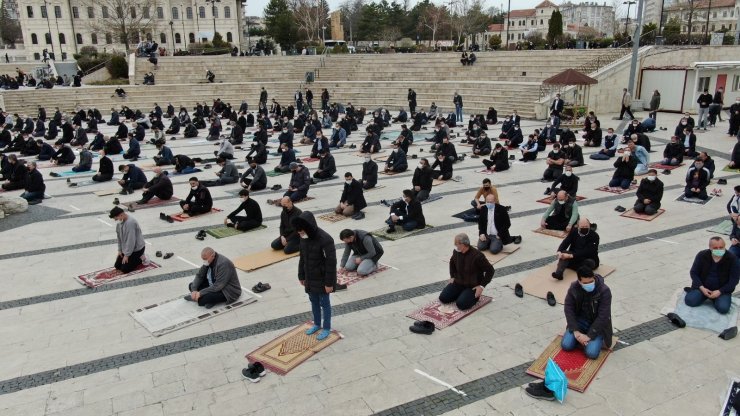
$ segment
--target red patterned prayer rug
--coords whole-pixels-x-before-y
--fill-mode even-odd
[[[580,392],[584,392],[595,377],[611,351],[603,348],[597,359],[593,360],[587,358],[582,349],[578,348],[571,351],[566,351],[562,350],[561,345],[562,336],[558,335],[526,371],[527,374],[544,379],[544,372],[547,364],[548,358],[552,358],[558,365],[566,375],[568,379],[568,388]],[[612,341],[616,343],[616,338]]]
[[[465,311],[461,311],[454,303],[448,304],[442,304],[436,299],[423,307],[406,316],[410,318],[421,321],[429,321],[434,323],[436,329],[443,329],[457,322],[481,308],[492,301],[491,297],[481,295],[479,301],[471,308]]]
[[[138,274],[143,272],[161,267],[161,266],[153,262],[149,262],[147,265],[143,264],[131,272],[126,274],[123,273],[113,267],[93,272],[75,277],[76,280],[82,284],[91,288],[95,288],[102,285],[127,277]]]
[[[373,272],[365,276],[358,275],[356,271],[346,271],[343,273],[337,273],[337,284],[345,284],[349,286],[362,280],[374,275],[390,269],[390,267],[383,264],[379,264],[377,269]]]

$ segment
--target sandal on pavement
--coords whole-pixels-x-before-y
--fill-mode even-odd
[[[174,256],[174,253],[170,252],[169,252],[165,254],[164,253],[163,259],[168,259]]]
[[[271,289],[271,286],[267,283],[258,282],[257,284],[252,287],[252,291],[256,293],[261,293],[270,289]]]

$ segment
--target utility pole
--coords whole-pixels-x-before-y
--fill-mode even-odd
[[[54,56],[53,60],[56,60],[55,52],[53,42],[53,37],[51,32],[49,16],[49,3],[45,0],[44,1],[44,2],[46,10],[46,16],[48,31],[49,38],[52,50],[52,56]],[[61,55],[60,58],[61,60]]]
[[[709,0],[708,5],[705,28],[705,43],[706,41],[708,45],[709,43],[709,16],[711,12],[712,2],[712,0]]]
[[[511,4],[511,0],[508,0],[508,8],[506,20],[505,24],[506,26],[506,36],[505,45],[507,51],[509,48],[509,34],[510,18]]]
[[[639,53],[643,7],[645,0],[638,0],[638,7],[637,22],[633,38],[633,46],[629,79],[628,90],[634,98],[635,94],[634,87],[635,89],[635,80],[637,67],[638,53]]]
[[[694,9],[693,0],[689,0],[689,10],[688,31],[688,42],[690,46],[692,43],[691,37],[692,29],[692,22]]]
[[[186,17],[183,13],[183,5],[181,2],[180,9],[180,14],[183,31],[183,37],[185,49],[187,50],[187,39],[184,21]]]

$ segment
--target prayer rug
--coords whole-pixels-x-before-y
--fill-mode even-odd
[[[728,220],[724,220],[714,227],[707,230],[708,231],[716,234],[727,235],[729,236],[732,232],[733,224],[732,220],[726,219]]]
[[[305,198],[295,201],[294,200],[294,204],[300,203],[303,202],[315,199],[314,197],[310,196],[306,196]]]
[[[95,288],[102,285],[127,277],[161,267],[161,266],[156,263],[150,261],[148,264],[143,264],[131,272],[126,274],[112,267],[78,276],[73,279],[77,280],[80,283],[91,288]]]
[[[740,169],[736,168],[733,168],[728,165],[721,170],[725,172],[736,173],[740,173]]]
[[[280,172],[272,170],[271,171],[267,171],[265,172],[266,176],[271,177],[272,177],[284,175],[288,172]]]
[[[734,378],[730,383],[727,394],[723,400],[721,410],[719,416],[738,416],[739,413],[733,408],[733,403],[737,401],[740,394],[740,379]]]
[[[364,192],[368,192],[383,188],[385,188],[385,186],[383,185],[377,185],[372,188],[364,189]]]
[[[157,337],[203,321],[212,317],[229,312],[257,301],[257,299],[249,294],[243,287],[240,298],[231,304],[220,303],[209,309],[200,306],[195,302],[183,300],[184,295],[137,309],[129,312],[130,316],[154,336]]]
[[[491,175],[495,172],[485,169],[481,169],[483,170],[475,171],[475,173],[477,173],[487,175]]]
[[[259,225],[261,226],[245,231],[241,231],[234,228],[225,226],[221,227],[213,228],[206,230],[206,233],[218,239],[239,235],[246,233],[263,229],[268,227],[265,225]]]
[[[612,349],[602,349],[597,359],[593,360],[589,359],[584,353],[582,348],[578,347],[571,351],[564,351],[561,347],[562,336],[558,335],[532,364],[526,371],[526,373],[537,378],[544,379],[545,368],[550,357],[560,367],[565,374],[568,380],[568,388],[583,393],[596,376],[606,360]],[[617,338],[613,337],[615,343]]]
[[[476,311],[492,301],[492,297],[481,295],[477,303],[470,309],[463,311],[457,308],[454,302],[449,304],[442,304],[437,298],[419,309],[407,315],[410,318],[421,321],[429,321],[434,323],[435,328],[440,330],[450,326]]]
[[[129,208],[132,207],[135,209],[144,209],[153,207],[170,205],[176,203],[181,200],[174,196],[168,200],[163,200],[155,197],[150,200],[145,204],[139,204],[135,201],[125,202],[120,205],[122,205]]]
[[[337,273],[337,284],[345,284],[349,286],[360,281],[372,276],[390,269],[390,267],[379,262],[377,269],[373,272],[365,276],[361,276],[355,271],[346,271],[343,273]]]
[[[332,330],[330,335],[325,339],[321,341],[317,341],[317,336],[320,331],[312,335],[306,335],[305,331],[313,326],[313,322],[307,322],[298,326],[286,333],[253,351],[245,356],[250,363],[259,362],[263,364],[265,368],[279,375],[284,375],[322,350],[340,339],[341,335],[337,331]]]
[[[595,190],[602,191],[617,194],[624,194],[631,191],[635,190],[639,187],[638,186],[637,184],[631,184],[629,188],[630,189],[623,189],[619,187],[613,189],[607,186],[603,186],[598,188]]]
[[[96,173],[96,171],[92,170],[77,172],[70,170],[71,171],[56,172],[56,174],[60,177],[69,177],[79,175],[87,175]],[[56,175],[49,175],[53,177]]]
[[[189,220],[196,218],[199,218],[213,213],[220,212],[223,210],[216,208],[211,208],[213,209],[209,212],[211,213],[206,213],[194,216],[191,216],[182,212],[171,216],[172,219],[177,222],[181,222]]]
[[[389,171],[391,172],[382,171],[377,172],[382,175],[391,176],[396,175],[400,173],[402,172],[395,172]]]
[[[536,201],[536,202],[545,204],[549,205],[552,203],[555,198],[556,197],[549,196],[544,198],[543,198]],[[579,195],[576,196],[576,201],[586,200],[585,199],[587,198]]]
[[[415,229],[410,231],[406,231],[399,225],[395,226],[396,230],[394,233],[387,233],[387,226],[376,230],[371,232],[372,235],[383,238],[389,240],[395,241],[400,239],[417,233],[427,228],[433,228],[433,226],[427,224],[424,229]]]
[[[447,180],[444,180],[434,179],[432,183],[432,186],[437,186],[443,184],[447,182]]]
[[[381,154],[387,152],[383,149],[382,149],[377,152],[371,154],[371,158],[375,158],[377,154]],[[353,156],[362,157],[364,158],[367,153],[357,152],[356,153],[352,153]]]
[[[341,214],[337,214],[333,212],[327,214],[321,215],[317,218],[333,223],[344,220],[348,218],[350,218]]]
[[[275,250],[268,248],[269,249],[239,257],[233,260],[235,267],[241,270],[248,272],[277,263],[297,256],[301,253],[298,252],[290,254],[286,254],[281,250]]]
[[[729,312],[726,314],[719,314],[711,301],[707,300],[699,306],[695,307],[686,306],[684,299],[686,294],[683,289],[676,290],[666,306],[660,312],[665,315],[671,312],[675,313],[683,319],[687,326],[710,331],[719,334],[726,329],[737,326],[739,307],[740,309],[740,299],[734,296],[731,298],[732,302]]]
[[[666,165],[659,163],[652,163],[648,166],[659,171],[666,170],[673,170],[679,167],[684,166],[684,162],[678,165],[672,166],[674,165]]]
[[[115,194],[120,193],[122,188],[118,187],[120,188],[113,189],[101,190],[97,191],[93,191],[93,195],[94,194],[98,196],[106,196]]]
[[[652,221],[666,211],[663,209],[659,209],[654,215],[640,214],[635,212],[634,209],[630,209],[619,215],[623,217],[648,221]]]
[[[301,163],[308,163],[317,162],[321,159],[319,158],[315,158],[307,157],[301,159]]]
[[[555,230],[545,229],[541,227],[537,228],[537,229],[533,230],[533,232],[550,236],[560,238],[564,238],[568,235],[565,231]]]
[[[713,196],[708,196],[707,200],[702,200],[698,198],[686,198],[682,192],[675,200],[676,201],[683,202],[700,205],[704,205],[706,204],[714,198]]]
[[[534,270],[520,282],[525,293],[539,298],[546,299],[548,292],[552,292],[557,302],[563,304],[568,290],[572,283],[577,280],[577,275],[575,270],[565,269],[563,280],[557,280],[550,275],[556,270],[557,261],[550,264]],[[605,278],[614,272],[615,268],[601,263],[594,272]],[[512,283],[507,285],[513,289],[516,283]]]
[[[476,217],[476,221],[474,222],[477,222],[477,218],[478,214],[476,210],[472,208],[466,210],[456,214],[452,215],[452,217],[458,218],[464,220],[465,220],[467,216],[471,215],[475,215]],[[468,222],[472,222],[474,221],[470,221]]]

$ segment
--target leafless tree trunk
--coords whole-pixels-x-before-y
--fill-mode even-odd
[[[95,17],[89,20],[88,26],[94,31],[102,33],[109,33],[124,44],[128,53],[132,43],[141,39],[142,35],[153,34],[157,28],[157,22],[154,18],[157,8],[162,5],[161,0],[83,0],[80,12],[86,12],[87,7],[94,7]],[[103,11],[107,9],[107,16]]]

